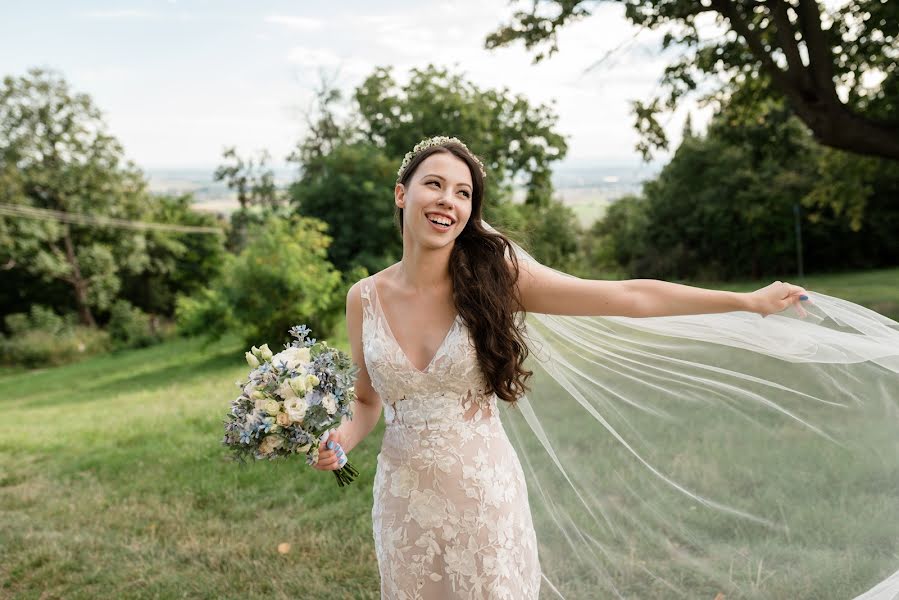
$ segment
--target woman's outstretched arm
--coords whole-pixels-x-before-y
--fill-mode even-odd
[[[806,290],[802,287],[778,281],[756,291],[747,293],[707,289],[653,279],[636,279],[617,281],[583,279],[558,272],[537,263],[520,261],[519,287],[525,311],[562,315],[648,317],[745,311],[756,312],[764,316],[782,311],[795,303],[803,317],[806,313],[798,303]]]

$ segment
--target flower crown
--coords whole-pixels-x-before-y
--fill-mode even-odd
[[[466,151],[474,160],[478,164],[482,177],[486,178],[486,172],[482,163],[478,157],[474,155],[462,141],[455,137],[439,136],[435,136],[421,141],[413,147],[412,151],[406,153],[397,174],[397,184],[401,180],[405,171],[408,167],[416,154],[430,147],[441,145],[448,142],[454,142],[462,146]]]

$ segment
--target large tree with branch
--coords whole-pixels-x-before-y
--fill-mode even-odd
[[[58,72],[42,69],[32,69],[23,77],[5,77],[0,84],[0,203],[26,209],[38,209],[139,221],[147,212],[146,184],[141,173],[133,163],[125,161],[123,147],[107,130],[101,113],[88,95],[74,92]],[[122,276],[140,274],[150,266],[147,235],[140,231],[124,231],[119,228],[77,225],[55,220],[0,216],[0,271],[18,269],[45,282],[59,282],[69,287],[82,324],[95,326],[94,309],[107,310],[120,292]]]
[[[718,81],[709,97],[723,99],[749,79],[764,80],[769,92],[786,98],[795,114],[808,126],[816,140],[829,147],[865,155],[899,160],[899,78],[897,74],[899,27],[899,2],[882,0],[849,0],[828,8],[812,0],[532,0],[527,7],[516,11],[511,22],[486,37],[486,48],[496,48],[521,40],[529,50],[535,50],[535,63],[557,51],[557,32],[568,23],[589,16],[599,2],[624,3],[626,17],[636,25],[651,29],[665,28],[662,47],[680,46],[685,52],[664,70],[660,96],[634,103],[636,126],[642,137],[637,147],[647,158],[653,149],[667,148],[668,140],[658,120],[660,113],[672,111],[686,94],[696,92],[701,81]],[[702,26],[709,17],[726,30],[724,35],[709,35]]]

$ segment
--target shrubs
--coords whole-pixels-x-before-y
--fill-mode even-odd
[[[110,313],[110,318],[107,326],[107,330],[112,340],[114,349],[133,348],[149,346],[159,341],[159,336],[151,328],[149,316],[138,308],[131,305],[127,300],[119,299],[113,303]]]
[[[273,349],[289,339],[288,328],[303,322],[320,338],[330,335],[343,314],[346,282],[327,259],[327,250],[332,241],[326,233],[327,225],[318,219],[306,217],[270,218],[265,224],[250,226],[246,246],[239,255],[227,260],[220,279],[210,284],[210,288],[190,297],[179,297],[176,304],[176,319],[180,333],[187,335],[202,334],[215,341],[229,330],[237,331],[248,346],[268,343]]]
[[[29,314],[19,313],[7,315],[5,321],[9,336],[0,335],[0,362],[9,365],[17,365],[34,368],[65,364],[109,349],[111,345],[108,333],[98,329],[81,326],[76,324],[74,315],[57,316],[51,309],[38,305],[33,305]]]
[[[106,330],[79,325],[75,314],[58,315],[49,308],[39,305],[33,305],[28,313],[15,313],[6,316],[4,320],[9,336],[0,335],[0,363],[35,368],[67,364],[95,354],[119,349],[143,347],[160,341],[173,328],[161,326],[152,321],[152,317],[124,300],[117,300],[111,308],[110,317]]]

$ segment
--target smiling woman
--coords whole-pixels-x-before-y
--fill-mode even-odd
[[[375,474],[372,523],[383,598],[692,598],[699,597],[880,598],[878,590],[858,596],[882,580],[880,591],[899,585],[894,556],[899,552],[899,506],[892,483],[899,474],[896,391],[899,387],[899,324],[859,306],[780,281],[745,295],[649,280],[588,281],[548,268],[481,219],[483,176],[480,163],[459,140],[440,137],[419,143],[400,169],[394,197],[404,250],[402,261],[353,285],[347,296],[347,325],[354,362],[359,366],[354,417],[338,428],[340,447],[321,454],[322,468],[332,468],[372,430],[383,409],[386,427]]]

